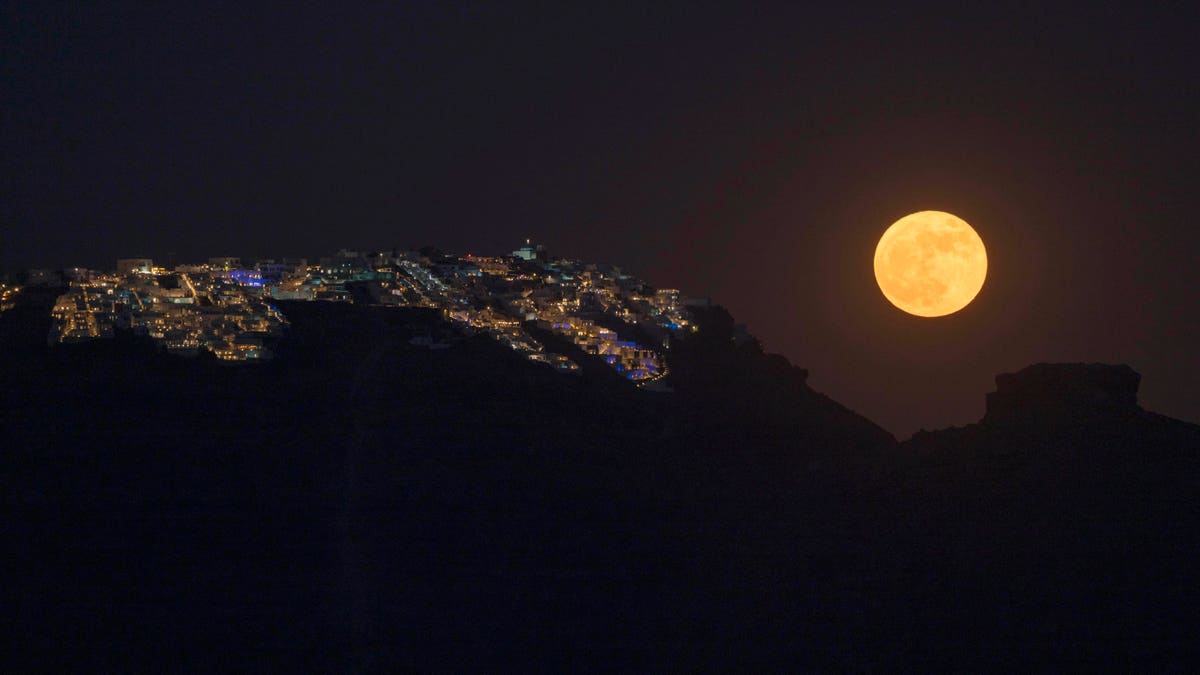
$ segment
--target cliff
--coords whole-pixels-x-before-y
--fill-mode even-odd
[[[243,367],[158,353],[144,342],[118,340],[45,349],[43,327],[21,327],[37,313],[0,314],[0,335],[10,338],[0,356],[0,490],[6,546],[0,630],[21,648],[6,653],[7,670],[139,670],[151,659],[179,670],[213,671],[244,663],[252,670],[355,671],[589,670],[1070,670],[1097,663],[1150,671],[1177,670],[1197,637],[1196,506],[1200,429],[1136,409],[1136,374],[1124,367],[1040,366],[1000,379],[984,423],[895,442],[884,430],[807,386],[806,371],[731,336],[732,318],[717,308],[697,314],[703,330],[670,349],[672,394],[640,390],[602,368],[564,377],[481,335],[432,352],[409,340],[444,329],[436,312],[299,302],[285,308],[293,326],[273,363]]]
[[[1000,374],[996,378],[997,391],[987,394],[984,423],[997,423],[1021,421],[1036,421],[1060,423],[1078,422],[1105,417],[1127,417],[1138,413],[1137,393],[1141,375],[1127,365],[1068,363],[1042,363],[1029,366],[1015,373]]]
[[[987,643],[972,656],[961,654],[961,660],[981,669],[1026,668],[1068,669],[1105,664],[1136,670],[1188,669],[1193,653],[1183,646],[1200,636],[1200,625],[1192,608],[1200,601],[1200,576],[1192,562],[1200,552],[1192,533],[1200,530],[1197,488],[1200,484],[1200,427],[1142,410],[1135,401],[1140,377],[1129,365],[1039,364],[996,378],[997,390],[987,395],[987,412],[979,424],[918,434],[900,446],[908,464],[898,480],[892,503],[913,509],[895,526],[912,528],[910,541],[926,540],[912,555],[933,564],[942,591],[931,612],[947,617],[941,631],[949,641]]]

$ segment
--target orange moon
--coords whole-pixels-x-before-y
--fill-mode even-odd
[[[987,256],[983,241],[971,226],[961,219],[949,213],[938,211],[921,211],[903,217],[891,225],[880,238],[874,255],[874,271],[876,280],[884,296],[896,307],[910,314],[923,317],[938,317],[952,314],[967,306],[981,290],[987,273]]]

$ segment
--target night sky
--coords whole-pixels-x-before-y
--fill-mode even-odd
[[[1022,8],[918,11],[899,3],[885,9],[634,3],[630,7],[436,3],[373,3],[359,8],[276,6],[9,2],[0,7],[0,268],[114,265],[117,256],[184,262],[215,256],[317,256],[337,249],[436,246],[454,252],[501,253],[532,237],[560,256],[615,263],[650,282],[721,302],[765,344],[813,373],[809,383],[899,435],[977,420],[995,374],[1041,361],[1124,361],[1143,374],[1141,401],[1147,409],[1200,421],[1200,290],[1198,41],[1196,5],[1053,10],[1037,2]],[[876,240],[894,219],[925,208],[951,211],[975,226],[989,249],[989,279],[973,305],[945,319],[919,319],[891,307],[875,285],[870,266]]]

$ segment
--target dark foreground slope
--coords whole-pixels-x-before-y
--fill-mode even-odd
[[[985,419],[969,427],[919,434],[900,447],[910,463],[895,501],[913,509],[904,519],[915,540],[929,538],[925,557],[938,571],[927,624],[945,626],[936,632],[957,645],[961,659],[991,664],[1049,663],[1062,669],[1084,665],[1094,669],[1185,671],[1195,666],[1200,622],[1200,427],[1142,410],[1135,402],[1140,376],[1129,367],[1094,364],[1041,364],[997,377],[997,391],[988,395]]]
[[[1137,411],[1137,420],[1084,420],[1065,438],[1053,428],[988,423],[899,445],[875,426],[807,387],[803,371],[732,340],[732,321],[718,309],[701,318],[706,330],[671,350],[673,395],[638,390],[600,370],[561,376],[479,336],[435,352],[408,344],[408,336],[445,330],[434,314],[333,304],[286,305],[293,327],[275,362],[252,368],[173,358],[131,339],[44,349],[36,312],[0,315],[4,380],[0,390],[4,551],[3,631],[12,646],[4,657],[21,668],[350,671],[520,669],[742,670],[789,664],[838,669],[1023,662],[1117,656],[1135,663],[1180,664],[1194,624],[1176,617],[1188,604],[1190,521],[1170,517],[1181,510],[1194,516],[1196,428]],[[1078,532],[1070,509],[1089,509],[1111,482],[1123,489]],[[1115,542],[1158,555],[1122,569]],[[1127,483],[1128,469],[1150,461],[1166,464]],[[1065,479],[1081,467],[1089,467],[1087,489]],[[1087,585],[1108,599],[1081,605]],[[1153,632],[1173,616],[1172,632]]]

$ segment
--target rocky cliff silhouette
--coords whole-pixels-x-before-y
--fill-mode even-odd
[[[990,423],[1044,421],[1051,424],[1093,421],[1109,418],[1125,419],[1138,413],[1137,396],[1140,375],[1127,365],[1087,364],[1043,364],[1032,365],[1016,373],[999,375],[996,379],[997,390],[987,395],[987,410],[984,421]]]
[[[1183,668],[1196,638],[1196,486],[1200,428],[1138,409],[1136,373],[1124,367],[1043,364],[1000,379],[981,423],[917,436],[899,444],[879,427],[807,386],[806,371],[733,336],[733,319],[719,307],[696,311],[703,330],[670,350],[672,394],[639,390],[600,367],[571,378],[525,360],[486,337],[467,338],[448,350],[424,351],[408,339],[443,329],[436,313],[294,302],[284,308],[293,325],[274,362],[250,368],[176,358],[132,338],[46,349],[38,311],[22,307],[0,316],[0,430],[5,576],[1,625],[14,647],[5,658],[15,669],[128,669],[357,671],[586,670],[934,669],[1009,670],[1023,666]]]
[[[927,559],[941,558],[939,577],[945,598],[931,610],[946,617],[944,636],[962,646],[983,635],[961,657],[983,665],[1036,663],[1060,668],[1179,669],[1194,661],[1200,582],[1195,566],[1200,519],[1195,492],[1200,482],[1200,427],[1140,409],[1136,397],[1140,375],[1127,365],[1077,364],[1037,364],[996,378],[997,390],[987,395],[987,413],[977,425],[917,435],[900,447],[913,463],[903,482],[909,492],[898,501],[919,505],[920,518],[939,533],[924,554]]]

